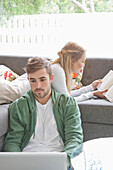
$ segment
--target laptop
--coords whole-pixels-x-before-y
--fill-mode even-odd
[[[0,170],[67,170],[67,157],[66,153],[60,152],[1,152],[0,155]]]

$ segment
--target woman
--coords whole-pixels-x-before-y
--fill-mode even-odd
[[[78,73],[81,69],[81,68],[85,66],[85,62],[86,52],[83,48],[75,43],[71,42],[69,42],[62,48],[60,52],[58,52],[59,58],[52,62],[52,69],[54,76],[53,82],[52,83],[52,87],[61,93],[73,96],[78,101],[83,101],[93,97],[94,96],[101,97],[99,98],[104,98],[104,92],[108,91],[107,90],[103,91],[94,91],[96,88],[98,84],[102,82],[101,80],[97,80],[92,83],[92,84],[85,87],[80,88],[79,90],[75,90],[71,91],[72,76],[72,72]],[[27,79],[27,74],[24,74],[12,82],[8,82],[5,80],[0,83],[1,92],[0,99],[0,103],[6,103],[11,102],[15,100],[21,96],[25,93],[31,88]]]
[[[101,98],[105,98],[104,93],[108,90],[100,91],[94,91],[96,88],[98,84],[102,82],[101,80],[97,80],[93,82],[93,83],[87,86],[81,88],[77,90],[71,90],[72,78],[71,79],[72,72],[79,73],[82,67],[83,68],[85,66],[86,52],[82,47],[77,44],[73,42],[69,42],[58,52],[59,58],[52,62],[52,70],[54,75],[54,79],[52,84],[53,88],[57,90],[58,92],[73,96],[78,101],[83,101],[93,97],[94,96],[100,97]]]

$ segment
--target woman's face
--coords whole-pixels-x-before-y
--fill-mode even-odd
[[[85,64],[85,62],[86,56],[84,54],[79,60],[75,61],[74,62],[74,58],[72,59],[71,64],[71,68],[72,72],[79,73],[82,68],[84,68]]]

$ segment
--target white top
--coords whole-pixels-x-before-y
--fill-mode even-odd
[[[57,151],[59,152],[63,150],[64,149],[64,145],[62,140],[57,130],[57,127],[53,112],[53,108],[52,99],[50,98],[48,102],[44,105],[40,104],[36,99],[37,111],[37,119],[35,131],[35,137],[34,134],[33,134],[28,144],[24,149],[23,152],[30,152],[28,151],[35,152],[50,152]]]
[[[63,69],[60,65],[61,64],[56,64],[52,65],[52,71],[54,75],[54,78],[52,83],[52,87],[57,91],[61,93],[69,95],[69,93],[67,89],[66,83],[66,79],[64,70]],[[93,93],[92,91],[94,90],[91,84],[87,86],[85,86],[77,90],[72,90],[71,92],[71,96],[74,97],[77,102],[83,101],[93,97]]]
[[[27,75],[26,73],[24,74],[18,78],[11,82],[5,80],[1,81],[0,82],[0,103],[7,103],[11,101],[13,101],[20,97],[30,89],[30,85],[28,80],[27,79]],[[60,94],[61,93],[69,95],[66,84],[66,79],[64,71],[62,67],[58,64],[54,64],[53,66],[52,64],[52,71],[54,75],[54,78],[52,83],[52,87],[57,90]],[[93,93],[92,91],[94,90],[92,86],[93,85],[89,85],[81,88],[80,89],[71,91],[71,96],[73,96],[77,102],[83,101],[93,97]]]

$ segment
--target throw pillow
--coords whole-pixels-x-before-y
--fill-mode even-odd
[[[13,81],[14,80],[18,77],[20,76],[15,73],[9,68],[4,65],[0,65],[0,79],[4,79],[9,81]]]

